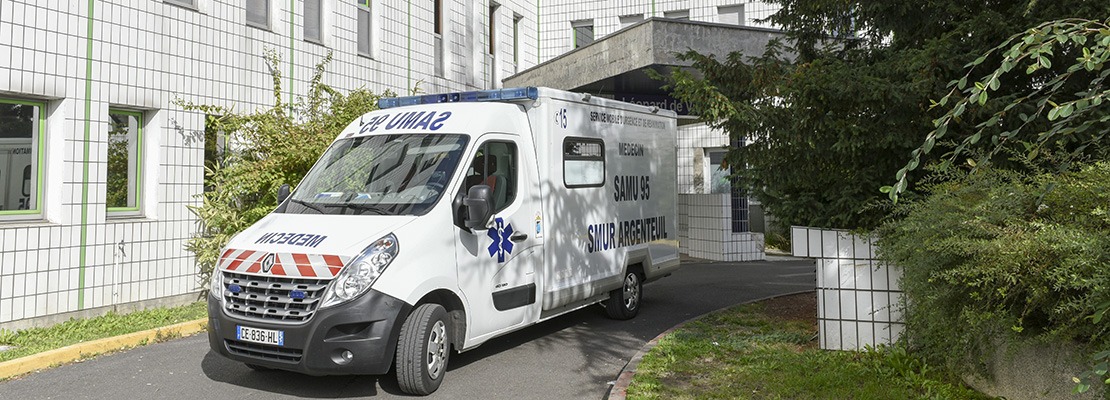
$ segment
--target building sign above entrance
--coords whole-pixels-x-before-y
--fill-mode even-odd
[[[613,98],[617,100],[647,106],[653,106],[662,109],[674,111],[679,115],[691,115],[690,104],[680,101],[670,96],[665,95],[647,94],[615,93]]]

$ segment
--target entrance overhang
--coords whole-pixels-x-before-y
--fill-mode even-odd
[[[715,55],[719,60],[734,52],[740,52],[746,56],[762,56],[769,41],[785,36],[779,30],[673,19],[652,18],[621,29],[588,45],[569,52],[502,80],[505,87],[542,86],[586,93],[620,100],[653,105],[676,111],[681,116],[680,123],[693,120],[686,105],[674,99],[660,87],[662,83],[650,78],[645,70],[650,69],[666,74],[672,68],[689,68],[692,63],[679,60],[677,55],[692,50],[704,55]]]

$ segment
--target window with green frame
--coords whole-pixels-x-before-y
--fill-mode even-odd
[[[115,213],[138,213],[142,204],[142,136],[143,116],[141,112],[117,110],[113,109],[109,111],[109,126],[107,152],[106,199],[107,211]]]
[[[17,216],[31,216],[42,213],[42,170],[45,158],[45,103],[41,102],[0,98],[0,217],[7,219]]]
[[[372,5],[370,0],[356,0],[357,24],[357,48],[358,54],[369,57],[373,57],[373,36],[372,32],[373,28],[372,13],[371,9]]]

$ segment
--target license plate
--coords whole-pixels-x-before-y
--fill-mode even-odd
[[[284,346],[284,331],[255,328],[237,325],[236,335],[238,340],[243,341],[280,346]]]

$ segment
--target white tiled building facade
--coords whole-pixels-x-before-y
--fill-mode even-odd
[[[183,111],[175,99],[248,111],[273,105],[271,75],[262,54],[270,50],[279,56],[284,101],[304,95],[315,65],[331,51],[333,58],[323,82],[342,91],[358,88],[407,94],[413,87],[428,93],[497,87],[503,78],[574,49],[576,27],[591,21],[595,40],[643,17],[687,17],[693,20],[750,24],[773,11],[759,2],[694,0],[647,1],[441,0],[88,0],[84,1],[0,0],[0,330],[52,323],[73,316],[94,315],[113,309],[194,301],[199,287],[193,256],[183,248],[197,224],[187,206],[198,205],[203,188],[204,114]],[[126,175],[123,185],[110,183],[109,173]],[[722,147],[728,142],[715,143],[698,147]],[[687,183],[684,194],[696,190]]]
[[[537,0],[541,7],[540,20],[540,57],[545,60],[558,56],[584,43],[576,43],[573,33],[574,28],[590,27],[596,39],[608,35],[624,27],[651,17],[684,19],[761,27],[769,26],[758,21],[771,15],[778,7],[757,1],[734,0],[730,1],[712,0]]]

